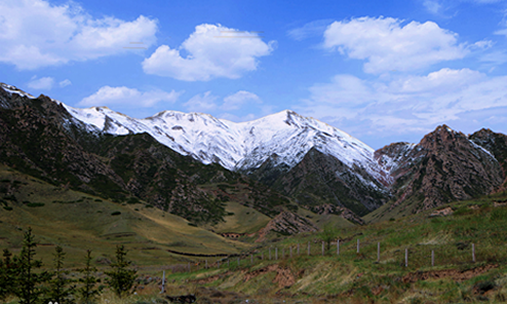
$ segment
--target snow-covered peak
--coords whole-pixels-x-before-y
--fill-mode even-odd
[[[7,92],[13,94],[18,94],[18,95],[27,97],[31,99],[35,99],[36,97],[19,89],[14,86],[8,84],[2,83],[0,83],[0,87],[4,89]]]
[[[286,110],[251,121],[238,123],[222,119],[218,119],[208,114],[191,112],[187,113],[176,111],[164,111],[143,119],[133,118],[102,106],[80,109],[69,106],[58,101],[52,100],[64,107],[73,117],[86,125],[86,129],[117,135],[124,135],[140,133],[147,133],[166,146],[183,155],[188,155],[206,164],[217,163],[230,170],[248,171],[258,168],[271,157],[269,163],[291,167],[297,165],[312,148],[336,158],[351,168],[362,168],[381,183],[389,173],[375,161],[373,149],[357,139],[344,132],[316,119],[302,116],[292,110]],[[31,98],[35,98],[11,85],[0,84],[6,91]]]
[[[216,162],[231,170],[248,170],[260,167],[270,156],[275,156],[275,163],[292,167],[301,161],[310,149],[314,147],[321,152],[333,156],[350,167],[359,166],[381,181],[387,174],[373,158],[374,150],[362,142],[346,133],[318,120],[302,116],[291,110],[286,110],[251,121],[238,123],[222,119],[218,119],[208,114],[191,112],[187,113],[168,110],[143,119],[132,118],[104,107],[96,107],[85,109],[78,109],[65,106],[72,115],[87,124],[94,126],[101,131],[116,135],[146,132],[163,144],[184,155],[189,155],[207,164]]]

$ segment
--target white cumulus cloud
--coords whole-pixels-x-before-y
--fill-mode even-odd
[[[391,71],[411,71],[428,67],[435,63],[463,58],[469,52],[465,45],[458,43],[457,34],[441,28],[436,23],[429,21],[422,23],[413,21],[404,25],[402,20],[381,17],[377,18],[364,17],[347,21],[335,22],[328,26],[324,34],[324,47],[333,50],[337,50],[341,55],[346,55],[350,58],[365,60],[364,69],[366,73],[378,74]]]
[[[81,100],[78,104],[80,106],[113,106],[137,108],[140,107],[150,108],[161,102],[174,103],[176,102],[181,93],[173,90],[171,92],[167,92],[160,90],[153,90],[141,92],[137,89],[125,87],[126,86],[118,87],[103,86],[95,93]]]
[[[256,70],[258,65],[258,58],[270,54],[273,50],[274,42],[265,43],[255,34],[248,32],[242,32],[219,25],[201,24],[196,27],[194,32],[181,45],[177,50],[166,45],[159,46],[154,53],[141,64],[145,73],[168,77],[186,81],[206,81],[220,77],[234,79],[240,78],[246,72]],[[186,52],[185,56],[180,55],[182,51]]]
[[[14,64],[19,70],[29,70],[47,66],[62,64],[72,61],[82,61],[129,52],[124,47],[133,42],[143,42],[147,47],[156,41],[155,34],[158,28],[156,20],[141,16],[132,21],[126,21],[112,17],[105,17],[101,19],[94,19],[90,16],[79,6],[75,4],[53,5],[44,0],[8,0],[0,2],[0,62]]]

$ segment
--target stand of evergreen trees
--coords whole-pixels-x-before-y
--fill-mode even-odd
[[[22,250],[19,255],[13,255],[8,249],[4,249],[0,263],[0,302],[4,302],[10,296],[15,296],[21,304],[46,304],[51,302],[61,304],[79,303],[90,304],[95,303],[103,288],[101,279],[97,277],[98,271],[92,264],[91,250],[86,250],[85,266],[77,271],[82,275],[78,280],[70,278],[70,271],[64,269],[64,262],[66,254],[61,246],[56,246],[54,254],[54,267],[52,271],[42,270],[42,261],[35,258],[37,242],[30,226],[24,235]],[[131,262],[127,260],[127,250],[124,250],[124,246],[116,246],[116,261],[110,265],[113,269],[104,273],[108,278],[104,281],[112,291],[120,297],[130,294],[136,288],[135,283],[137,276],[137,271],[129,268]]]

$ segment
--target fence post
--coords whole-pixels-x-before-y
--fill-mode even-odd
[[[341,240],[337,239],[337,255],[341,254],[340,253],[340,241]]]
[[[360,253],[360,242],[358,238],[357,241],[357,253]]]
[[[278,250],[279,249],[275,248],[275,260],[278,260]]]
[[[220,264],[221,260],[219,260],[217,264],[218,264],[218,270],[220,268]]]
[[[283,247],[282,252],[282,259],[286,258],[285,257],[285,250]]]
[[[239,268],[240,262],[240,257],[238,257],[237,260],[237,265]]]
[[[191,270],[190,261],[188,264],[188,271],[191,272]]]
[[[205,269],[209,268],[208,267],[208,264],[206,259],[205,261]]]
[[[289,249],[290,251],[290,259],[292,256],[292,249],[291,245]]]
[[[253,266],[253,254],[251,254],[251,263]]]
[[[408,249],[405,249],[405,267],[408,267]]]
[[[300,249],[300,244],[297,244],[297,255],[299,255],[300,251],[299,253]]]
[[[308,241],[308,257],[310,254],[310,241]]]
[[[228,267],[230,270],[230,259],[228,259]]]
[[[162,281],[161,290],[160,294],[164,293],[165,289],[165,271],[164,269],[163,274]]]
[[[380,242],[378,242],[377,247],[377,262],[381,261],[380,260]]]
[[[322,256],[324,256],[324,251],[325,245],[324,241],[322,241]]]
[[[475,253],[475,246],[473,242],[472,245],[472,258],[473,262],[476,262]]]
[[[434,250],[432,250],[431,255],[431,265],[434,266]]]

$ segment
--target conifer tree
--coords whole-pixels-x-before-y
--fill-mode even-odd
[[[41,268],[42,264],[42,260],[35,260],[36,251],[35,250],[37,244],[31,228],[29,227],[24,236],[23,246],[19,258],[19,272],[18,287],[15,292],[22,304],[33,304],[41,301],[41,295],[43,292],[40,286],[43,283],[49,281],[50,275],[45,271],[38,273],[35,272],[36,269]]]
[[[97,288],[94,286],[102,281],[93,275],[97,272],[97,268],[91,265],[92,258],[91,254],[91,250],[87,250],[86,259],[86,263],[84,268],[77,270],[83,274],[83,278],[79,278],[79,282],[83,284],[78,290],[79,297],[81,302],[86,304],[90,304],[94,303],[101,291],[101,288]]]
[[[50,288],[45,302],[49,301],[54,303],[63,304],[68,304],[73,303],[73,295],[75,286],[70,286],[72,283],[74,281],[67,277],[69,271],[63,269],[64,258],[66,254],[61,246],[56,246],[54,256],[54,263],[55,267],[54,272],[50,281]]]
[[[17,257],[12,258],[12,253],[7,249],[3,249],[3,258],[0,262],[0,300],[4,300],[7,296],[15,294],[15,289],[18,284],[19,266]]]
[[[132,269],[127,268],[130,264],[130,262],[126,260],[127,251],[124,250],[124,246],[117,246],[116,253],[116,262],[109,265],[113,268],[113,270],[105,273],[109,277],[107,281],[108,286],[116,293],[119,298],[132,292],[134,288],[134,284],[137,276],[137,271]]]

